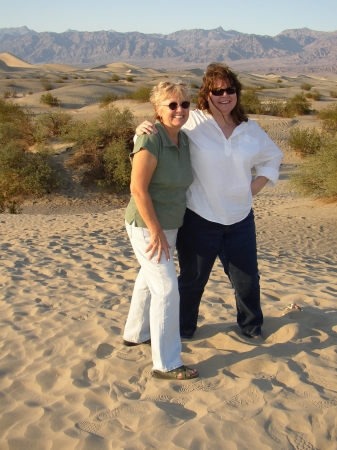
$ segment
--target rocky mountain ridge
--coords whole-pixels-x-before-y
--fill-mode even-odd
[[[196,29],[190,30],[182,30],[166,35],[135,32],[122,33],[111,30],[107,31],[85,32],[70,30],[62,33],[46,32],[38,33],[25,27],[0,29],[0,53],[8,52],[33,64],[56,63],[86,65],[87,66],[121,60],[146,67],[162,68],[204,66],[211,61],[224,61],[243,70],[252,66],[262,70],[288,70],[301,69],[305,72],[320,71],[328,71],[337,73],[337,31],[325,32],[311,30],[307,28],[286,30],[275,36],[248,34],[232,30],[224,31],[221,27],[211,30]]]

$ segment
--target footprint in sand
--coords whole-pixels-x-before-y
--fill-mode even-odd
[[[114,350],[114,348],[112,345],[105,343],[103,343],[98,346],[96,354],[98,359],[105,359],[109,358],[112,354]]]
[[[183,406],[187,404],[191,399],[191,397],[183,396],[185,397],[176,398],[169,396],[163,395],[160,395],[152,397],[150,396],[146,396],[142,399],[140,400],[146,401],[150,401],[156,403],[156,402],[165,403],[171,403],[178,404]]]
[[[303,433],[296,432],[288,429],[287,432],[287,437],[289,441],[293,446],[295,450],[316,450],[316,448],[312,444],[309,439],[308,436]]]
[[[114,382],[112,387],[115,391],[117,395],[117,398],[122,396],[123,397],[128,398],[126,399],[136,400],[140,399],[141,395],[141,392],[133,388],[127,384],[122,382],[117,381],[115,382]]]
[[[99,435],[99,430],[102,428],[103,424],[91,422],[89,421],[82,421],[78,423],[77,424],[78,428],[89,433],[97,435],[101,437],[103,437],[100,433]]]
[[[128,350],[121,350],[117,352],[117,357],[124,360],[133,361],[137,361],[141,359],[141,358],[145,356],[140,350],[135,350],[132,349]]]
[[[147,405],[143,404],[144,405],[126,405],[118,407],[110,411],[103,413],[98,416],[98,420],[103,421],[118,418],[118,416],[122,415],[137,416],[142,415],[148,412],[148,410],[149,410]]]
[[[104,371],[104,365],[103,361],[94,360],[90,360],[85,364],[87,371],[87,378],[92,382],[99,382],[103,379]]]
[[[188,393],[196,391],[204,391],[208,392],[209,391],[216,390],[219,384],[219,381],[212,381],[204,379],[201,379],[194,383],[190,384],[185,384],[180,388],[178,392],[181,393],[186,392]]]

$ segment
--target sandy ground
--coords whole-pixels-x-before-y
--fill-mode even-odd
[[[336,285],[337,263],[337,206],[297,197],[289,188],[287,182],[290,173],[301,161],[285,147],[290,127],[313,123],[313,118],[281,119],[252,117],[268,125],[270,134],[285,152],[279,183],[256,197],[254,204],[257,229],[263,308],[265,319],[263,341],[244,339],[237,325],[233,291],[217,260],[202,300],[198,329],[193,340],[183,340],[183,361],[200,371],[200,378],[183,382],[155,380],[151,376],[151,355],[149,346],[125,347],[122,342],[122,334],[138,266],[124,230],[124,204],[128,198],[90,194],[78,186],[67,189],[69,193],[27,203],[21,215],[0,215],[0,413],[0,449],[5,450],[188,449],[192,450],[220,448],[228,450],[336,450],[337,428],[337,394],[336,379],[337,357]],[[147,112],[146,106],[139,111],[139,118]],[[298,305],[300,309],[291,309],[292,304]]]

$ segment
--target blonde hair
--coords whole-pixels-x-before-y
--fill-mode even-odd
[[[161,120],[160,111],[161,107],[161,103],[168,98],[173,97],[180,101],[187,100],[189,101],[191,97],[189,85],[178,79],[173,79],[165,82],[161,82],[156,86],[152,90],[150,96],[150,101],[155,109],[155,113],[154,120]]]

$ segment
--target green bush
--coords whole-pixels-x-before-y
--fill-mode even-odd
[[[49,160],[50,156],[48,152],[44,151],[32,153],[24,149],[19,142],[12,141],[8,144],[0,147],[0,190],[2,198],[7,202],[20,198],[28,196],[40,196],[50,190],[55,184],[54,172],[51,168]]]
[[[43,94],[40,99],[40,103],[43,104],[53,107],[56,107],[60,105],[60,102],[58,98],[49,93],[45,94]]]
[[[242,92],[241,97],[241,102],[247,114],[262,114],[263,112],[263,108],[260,100],[256,93],[252,90],[248,90],[247,92],[246,90]]]
[[[49,91],[53,89],[53,87],[51,83],[49,82],[44,82],[43,83],[42,82],[43,88],[45,91]]]
[[[19,105],[0,99],[0,141],[1,145],[5,145],[13,141],[19,141],[25,148],[34,143],[34,125],[31,117],[30,111],[23,109],[21,109]]]
[[[263,104],[263,109],[262,113],[265,114],[278,117],[284,117],[285,113],[285,107],[284,103],[280,100],[274,99],[269,99],[268,103]]]
[[[135,77],[130,75],[129,75],[127,76],[126,76],[125,80],[128,82],[133,82]]]
[[[283,80],[281,79],[279,79],[278,78],[277,83],[283,83]]]
[[[131,97],[134,101],[135,100],[140,103],[147,102],[149,101],[149,99],[152,88],[151,86],[144,86],[146,85],[142,86],[139,89],[132,93]]]
[[[322,97],[322,96],[318,90],[314,90],[313,92],[309,92],[305,94],[305,96],[306,98],[311,99],[316,101],[320,101]]]
[[[42,142],[48,139],[58,136],[62,136],[66,135],[72,119],[70,114],[63,111],[58,111],[52,113],[44,114],[37,117],[35,121],[35,126],[34,137],[36,142]]]
[[[337,91],[330,91],[330,96],[333,98],[337,98]]]
[[[310,113],[310,105],[308,101],[305,97],[303,93],[298,93],[300,94],[297,94],[286,102],[284,110],[284,117],[293,117],[297,115],[306,115]]]
[[[302,83],[300,86],[301,89],[306,91],[310,91],[312,87],[312,85],[308,83]]]
[[[196,84],[192,83],[191,85],[190,83],[190,88],[193,89],[201,89],[199,88],[201,87]]]
[[[99,107],[102,108],[103,108],[109,105],[114,102],[117,98],[117,96],[114,92],[110,92],[102,95],[99,100]]]
[[[328,107],[319,111],[318,116],[319,119],[323,121],[322,127],[325,132],[332,133],[332,134],[337,133],[337,103],[334,103]]]
[[[60,78],[63,80],[68,80],[68,76],[65,75]]]
[[[94,182],[100,185],[109,186],[117,190],[129,183],[130,169],[130,164],[128,160],[128,154],[132,149],[133,143],[132,139],[134,135],[134,118],[130,110],[126,108],[122,110],[112,105],[104,109],[97,118],[90,121],[74,123],[69,132],[68,137],[75,142],[74,153],[69,162],[70,166],[82,172],[82,183],[90,183]]]
[[[103,160],[105,164],[105,181],[107,185],[114,186],[118,190],[122,189],[129,185],[130,181],[131,171],[131,166],[129,158],[130,148],[129,144],[124,140],[120,139],[112,142],[108,145],[103,154]]]
[[[325,135],[315,128],[301,128],[297,127],[290,130],[288,144],[290,147],[303,157],[315,154],[319,151],[322,146],[325,139]]]
[[[116,81],[120,81],[120,77],[116,74],[113,74],[111,78],[111,81],[118,82]]]
[[[3,97],[6,98],[15,98],[17,94],[17,91],[12,89],[5,89],[3,92]]]
[[[294,189],[300,194],[311,196],[316,198],[327,199],[331,201],[337,201],[337,179],[336,175],[337,171],[337,136],[331,136],[324,141],[320,150],[306,159],[297,169],[292,175],[290,182]]]

